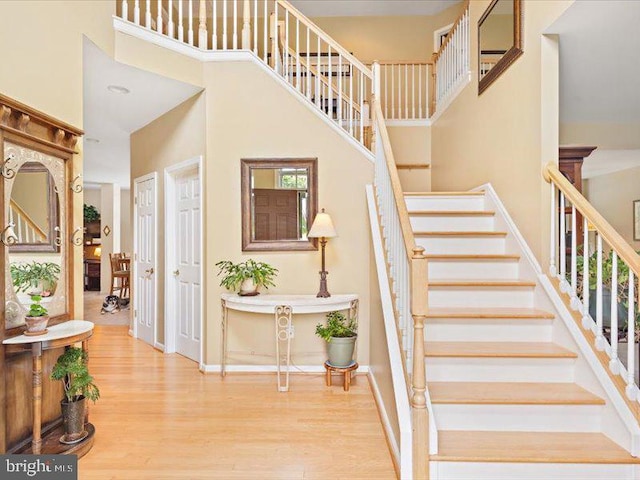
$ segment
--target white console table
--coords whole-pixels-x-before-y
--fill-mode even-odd
[[[263,294],[255,296],[242,296],[227,293],[221,295],[222,309],[222,334],[221,375],[226,376],[228,317],[228,310],[274,315],[277,365],[277,373],[278,391],[285,392],[289,390],[289,377],[292,315],[304,314],[327,313],[332,311],[349,310],[349,318],[357,318],[358,312],[358,295],[354,294],[333,295],[327,298],[318,298],[314,295],[277,295]],[[281,375],[281,368],[283,356],[286,364],[285,380],[283,385]]]

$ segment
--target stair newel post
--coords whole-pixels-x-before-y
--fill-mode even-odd
[[[242,40],[242,49],[250,49],[251,36],[250,15],[250,0],[244,0],[243,7],[243,17]]]
[[[428,413],[426,405],[426,382],[424,340],[424,325],[428,307],[427,287],[428,281],[427,259],[423,247],[413,247],[411,263],[411,312],[413,319],[413,345],[412,386],[412,396],[411,400],[412,410],[413,436],[413,474],[415,479],[423,479],[428,478],[428,457],[429,447],[428,442],[429,436]]]
[[[199,9],[199,18],[198,41],[198,46],[200,49],[207,50],[207,38],[208,36],[207,32],[206,19],[206,0],[200,0]]]

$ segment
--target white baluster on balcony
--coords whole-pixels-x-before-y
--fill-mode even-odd
[[[286,9],[284,9],[285,37],[282,56],[283,57],[284,77],[290,77],[290,67],[289,44],[289,11]],[[291,78],[288,78],[289,83],[292,83]]]
[[[384,72],[384,88],[385,92],[384,99],[384,114],[385,118],[389,118],[388,110],[389,102],[388,89],[389,91],[388,72],[389,68],[388,64],[383,66]]]
[[[616,252],[613,249],[611,253],[612,257],[611,290],[611,307],[610,311],[611,319],[611,331],[610,335],[611,353],[611,357],[609,367],[612,373],[616,374],[620,374],[620,362],[618,356],[618,272],[618,257]]]
[[[391,114],[389,118],[393,119],[397,118],[395,114],[395,66],[396,65],[392,64],[390,65],[391,69]]]
[[[184,37],[183,16],[183,4],[182,0],[178,0],[178,39],[181,43],[182,42],[184,41]]]
[[[298,91],[302,91],[303,87],[302,86],[301,67],[300,56],[300,27],[299,20],[300,19],[296,18],[296,60],[296,83]]]
[[[228,37],[227,32],[228,34],[227,25],[228,21],[227,16],[227,0],[222,0],[223,7],[223,11],[222,15],[223,17],[223,27],[222,44],[222,48],[223,50],[227,50],[228,46]],[[277,1],[276,3],[276,9],[277,7]]]
[[[557,276],[556,259],[556,250],[557,240],[556,235],[557,217],[558,207],[555,200],[555,194],[556,188],[552,181],[550,184],[551,196],[551,211],[550,217],[551,221],[550,228],[550,262],[549,273],[553,276]]]
[[[308,99],[311,99],[311,75],[310,68],[311,64],[310,51],[310,31],[308,26],[306,32],[306,60],[307,64],[305,81],[306,79],[306,95]]]
[[[174,30],[175,28],[173,20],[173,0],[168,0],[168,14],[167,35],[171,38],[175,38],[175,32]]]
[[[327,49],[328,75],[327,80],[328,78],[328,108],[327,112],[330,118],[333,118],[333,87],[332,64],[332,60],[331,45],[328,45]]]
[[[212,50],[218,50],[218,42],[217,25],[218,21],[217,16],[217,0],[213,0],[212,7],[212,29],[211,46]]]
[[[198,47],[201,49],[206,50],[207,48],[207,42],[208,36],[206,22],[206,0],[200,0],[199,9]]]
[[[571,286],[571,305],[574,310],[577,310],[581,307],[577,297],[577,223],[576,219],[577,213],[574,205],[572,205],[571,214]]]
[[[583,312],[582,321],[582,325],[584,329],[590,329],[592,324],[591,318],[589,314],[590,293],[589,248],[589,240],[588,236],[589,232],[588,227],[588,221],[585,215],[583,217],[583,278],[582,292],[583,296],[582,314]]]
[[[140,25],[140,9],[139,0],[135,0],[134,5],[134,23],[138,25]]]
[[[405,90],[405,107],[404,118],[407,119],[409,118],[409,114],[408,95],[408,64],[405,63],[404,67],[405,85],[404,84]]]
[[[237,6],[238,0],[232,0],[233,2],[233,49],[236,50],[238,49],[238,34],[237,30],[238,24],[238,17]]]
[[[268,50],[269,52],[268,43],[269,36],[268,11],[268,1],[264,0],[264,33],[263,38],[264,42],[263,51],[263,58],[264,62],[268,64]],[[256,25],[257,23],[257,16],[256,18]]]
[[[627,383],[626,392],[627,396],[631,401],[636,400],[638,391],[635,382],[634,374],[635,370],[635,334],[635,279],[633,271],[630,268],[629,273],[629,278],[628,295],[629,301],[627,321]]]
[[[342,78],[343,80],[342,73],[343,63],[342,65],[343,58],[341,53],[338,58],[338,70],[337,74],[338,84],[337,116],[339,126],[342,127],[343,125],[343,118],[342,111],[343,113],[342,100],[342,93],[343,85]]]
[[[418,114],[420,119],[424,118],[423,116],[422,99],[422,91],[423,87],[422,82],[422,66],[419,66],[418,71]],[[425,92],[425,98],[428,98],[428,96]],[[427,74],[425,72],[425,78],[427,78]]]
[[[258,0],[254,0],[254,11],[253,30],[254,34],[253,45],[253,50],[255,55],[258,56],[258,25],[259,27],[258,20]]]
[[[320,37],[318,34],[317,39],[317,52],[316,56],[317,60],[316,67],[316,71],[317,73],[315,79],[315,102],[317,107],[321,108],[320,82],[321,63],[321,44]]]
[[[600,232],[597,232],[597,268],[596,291],[596,348],[602,352],[605,348],[605,344],[606,342],[603,335],[603,293],[602,250],[602,238]]]
[[[122,0],[121,5],[121,18],[125,20],[128,20],[128,0]]]
[[[360,100],[360,109],[361,115],[359,119],[360,130],[359,133],[359,141],[364,144],[364,119],[361,113],[365,111],[364,79],[364,74],[362,70],[359,70],[360,86],[359,84],[360,92],[359,96]],[[378,84],[374,87],[378,98],[380,89]]]
[[[349,124],[349,131],[350,135],[353,135],[354,106],[353,101],[353,66],[350,65],[350,75],[348,76],[349,86],[349,114],[348,118]]]
[[[244,0],[243,7],[243,17],[242,40],[242,49],[251,50],[251,40],[250,9],[250,0]]]
[[[151,12],[151,7],[150,9],[151,0],[147,0],[146,3],[145,22],[145,27],[149,29],[151,28],[151,17],[152,19]]]
[[[563,193],[559,191],[560,199],[560,228],[559,232],[560,236],[560,250],[559,254],[560,258],[560,287],[563,292],[568,292],[568,285],[566,279],[566,230],[565,223],[566,219],[565,204],[565,198]]]
[[[189,45],[194,45],[194,41],[193,20],[193,0],[189,0],[189,4],[188,9],[189,11],[188,40]]]
[[[411,82],[412,102],[411,100],[412,106],[412,119],[416,119],[416,115],[415,88],[415,64],[412,64],[411,69]]]
[[[160,33],[162,33],[163,22],[162,17],[162,0],[157,0],[157,8],[156,27],[156,31]]]

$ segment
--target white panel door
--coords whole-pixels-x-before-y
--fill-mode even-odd
[[[155,338],[155,330],[157,319],[157,288],[156,273],[157,225],[157,200],[156,196],[157,182],[156,175],[139,178],[135,180],[135,215],[134,273],[135,277],[134,296],[134,319],[136,323],[135,336],[154,346]]]
[[[201,243],[201,233],[202,223],[200,189],[200,178],[197,170],[193,170],[185,174],[178,175],[175,180],[175,243],[176,247],[175,256],[174,285],[173,289],[176,319],[175,326],[176,352],[196,361],[200,361],[201,343],[201,326],[202,322],[201,299],[202,292],[201,277],[202,260]]]

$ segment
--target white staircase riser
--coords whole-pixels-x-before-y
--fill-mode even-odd
[[[542,463],[487,463],[465,462],[448,462],[430,461],[430,480],[559,480],[637,480],[640,476],[634,476],[638,472],[637,466],[629,465],[592,464]]]
[[[491,216],[436,216],[410,215],[410,221],[414,231],[495,231],[495,219]]]
[[[413,196],[405,196],[408,211],[415,210],[459,211],[485,211],[485,199],[481,196],[427,196],[423,197]]]
[[[432,382],[553,382],[565,383],[574,381],[574,358],[495,358],[473,357],[458,358],[454,357],[426,357],[426,363],[427,381]]]
[[[429,259],[428,263],[429,275],[429,279],[496,279],[515,280],[519,278],[519,263],[515,260],[451,260]]]
[[[437,404],[433,406],[439,430],[490,431],[567,432],[595,432],[600,431],[602,406],[597,405],[475,405]]]
[[[534,290],[528,287],[430,287],[428,295],[430,307],[477,307],[481,308],[492,307],[502,307],[525,308],[533,306]]]
[[[432,236],[428,237],[416,236],[416,243],[420,246],[424,247],[427,254],[505,254],[506,242],[504,237],[496,236],[477,237],[473,236]]]
[[[428,318],[425,325],[425,341],[452,341],[471,342],[475,341],[492,342],[520,342],[524,339],[533,342],[548,342],[552,340],[552,320],[526,319],[499,319],[495,320],[487,319],[457,319],[453,320],[443,319],[434,319]]]

